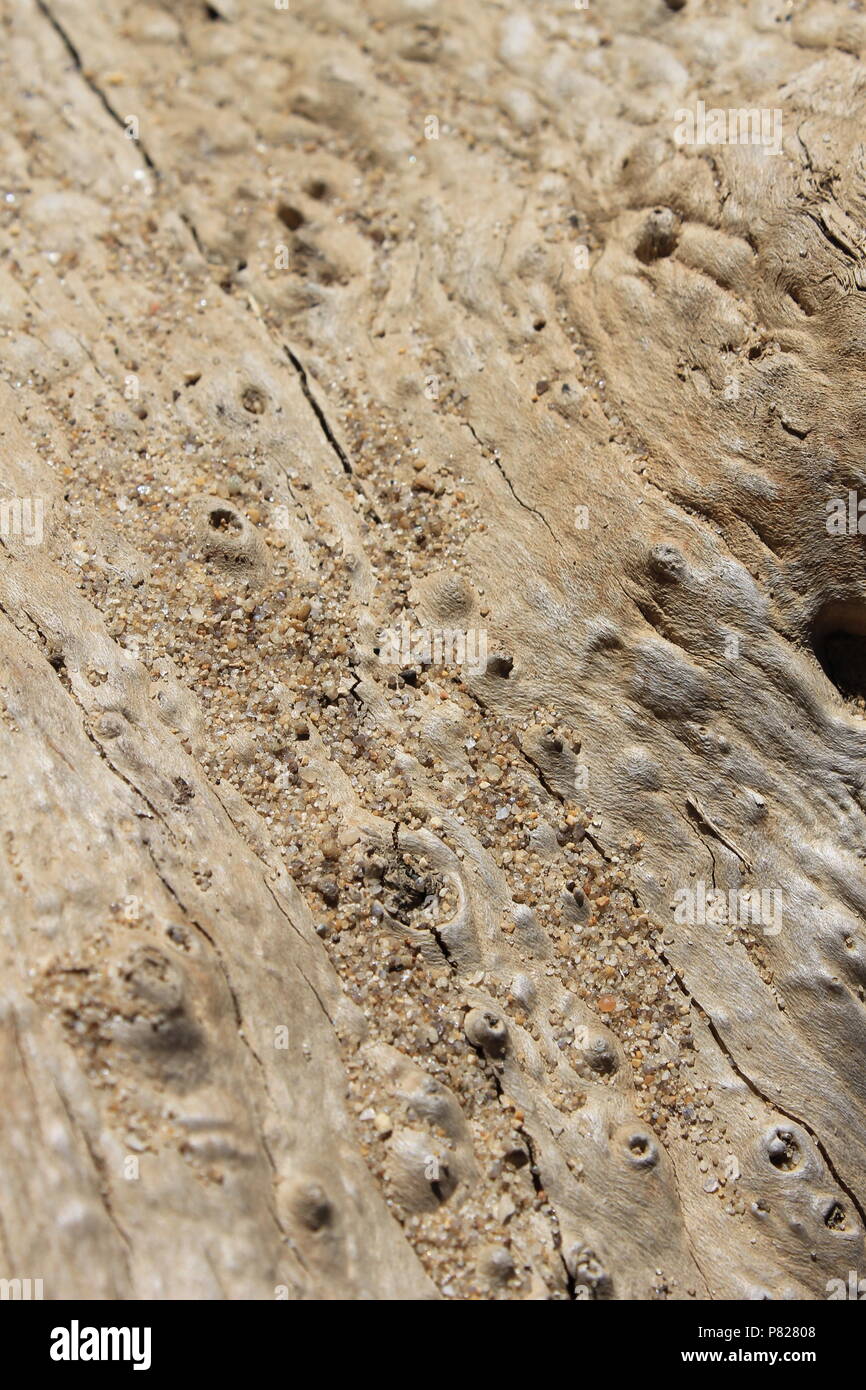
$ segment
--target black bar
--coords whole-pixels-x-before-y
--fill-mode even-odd
[[[509,1302],[508,1323],[487,1325],[451,1325],[446,1301],[398,1305],[270,1302],[132,1302],[118,1303],[0,1301],[0,1327],[9,1361],[63,1383],[71,1377],[133,1376],[133,1382],[186,1370],[200,1379],[212,1372],[223,1383],[233,1376],[280,1374],[289,1385],[310,1380],[309,1358],[318,1358],[318,1373],[332,1379],[342,1351],[354,1376],[384,1368],[386,1382],[416,1374],[428,1360],[421,1348],[439,1345],[441,1336],[461,1336],[451,1351],[458,1360],[449,1373],[465,1380],[466,1362],[481,1357],[486,1370],[499,1354],[511,1361],[515,1306]],[[527,1330],[578,1340],[540,1344],[579,1380],[593,1363],[595,1384],[606,1367],[612,1384],[628,1369],[655,1377],[676,1370],[688,1377],[714,1367],[724,1372],[758,1368],[767,1378],[794,1368],[821,1372],[848,1369],[863,1326],[863,1315],[850,1305],[866,1299],[857,1287],[848,1295],[808,1302],[608,1302],[574,1300],[579,1306],[553,1308],[551,1323],[534,1323],[539,1311],[527,1310]],[[94,1350],[106,1359],[87,1359]],[[102,1337],[102,1328],[118,1331]]]

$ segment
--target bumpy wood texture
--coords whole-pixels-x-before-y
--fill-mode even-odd
[[[866,945],[863,541],[828,531],[826,501],[866,487],[864,13],[844,3],[624,0],[522,4],[458,0],[178,0],[3,0],[0,54],[0,740],[2,1076],[0,1276],[43,1279],[47,1298],[826,1298],[829,1280],[866,1272]],[[677,143],[675,113],[698,104],[779,113],[781,146]],[[700,909],[713,889],[762,891],[773,915],[749,924]],[[469,640],[474,661],[436,650],[443,631]]]

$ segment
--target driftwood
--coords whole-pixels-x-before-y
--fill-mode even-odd
[[[0,1276],[43,1280],[45,1298],[825,1298],[864,1263],[866,1056],[866,591],[858,503],[865,496],[864,16],[846,5],[603,0],[523,6],[419,0],[293,0],[289,10],[255,1],[7,0],[0,11],[4,119],[0,126],[0,791],[2,970]]]

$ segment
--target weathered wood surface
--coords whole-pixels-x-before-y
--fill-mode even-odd
[[[3,0],[0,53],[0,482],[6,507],[0,553],[0,797],[3,1078],[0,1276],[43,1278],[46,1297],[167,1298],[817,1298],[864,1263],[866,898],[861,639],[866,630],[862,539],[827,532],[826,501],[864,487],[864,15],[842,4],[495,3],[293,0],[288,12],[255,0],[149,5],[103,0]],[[677,145],[674,112],[697,104],[780,112],[782,148]],[[487,663],[386,665],[382,633],[407,623],[410,639],[445,627],[487,644]],[[681,922],[674,906],[701,886],[774,892],[772,923]]]

